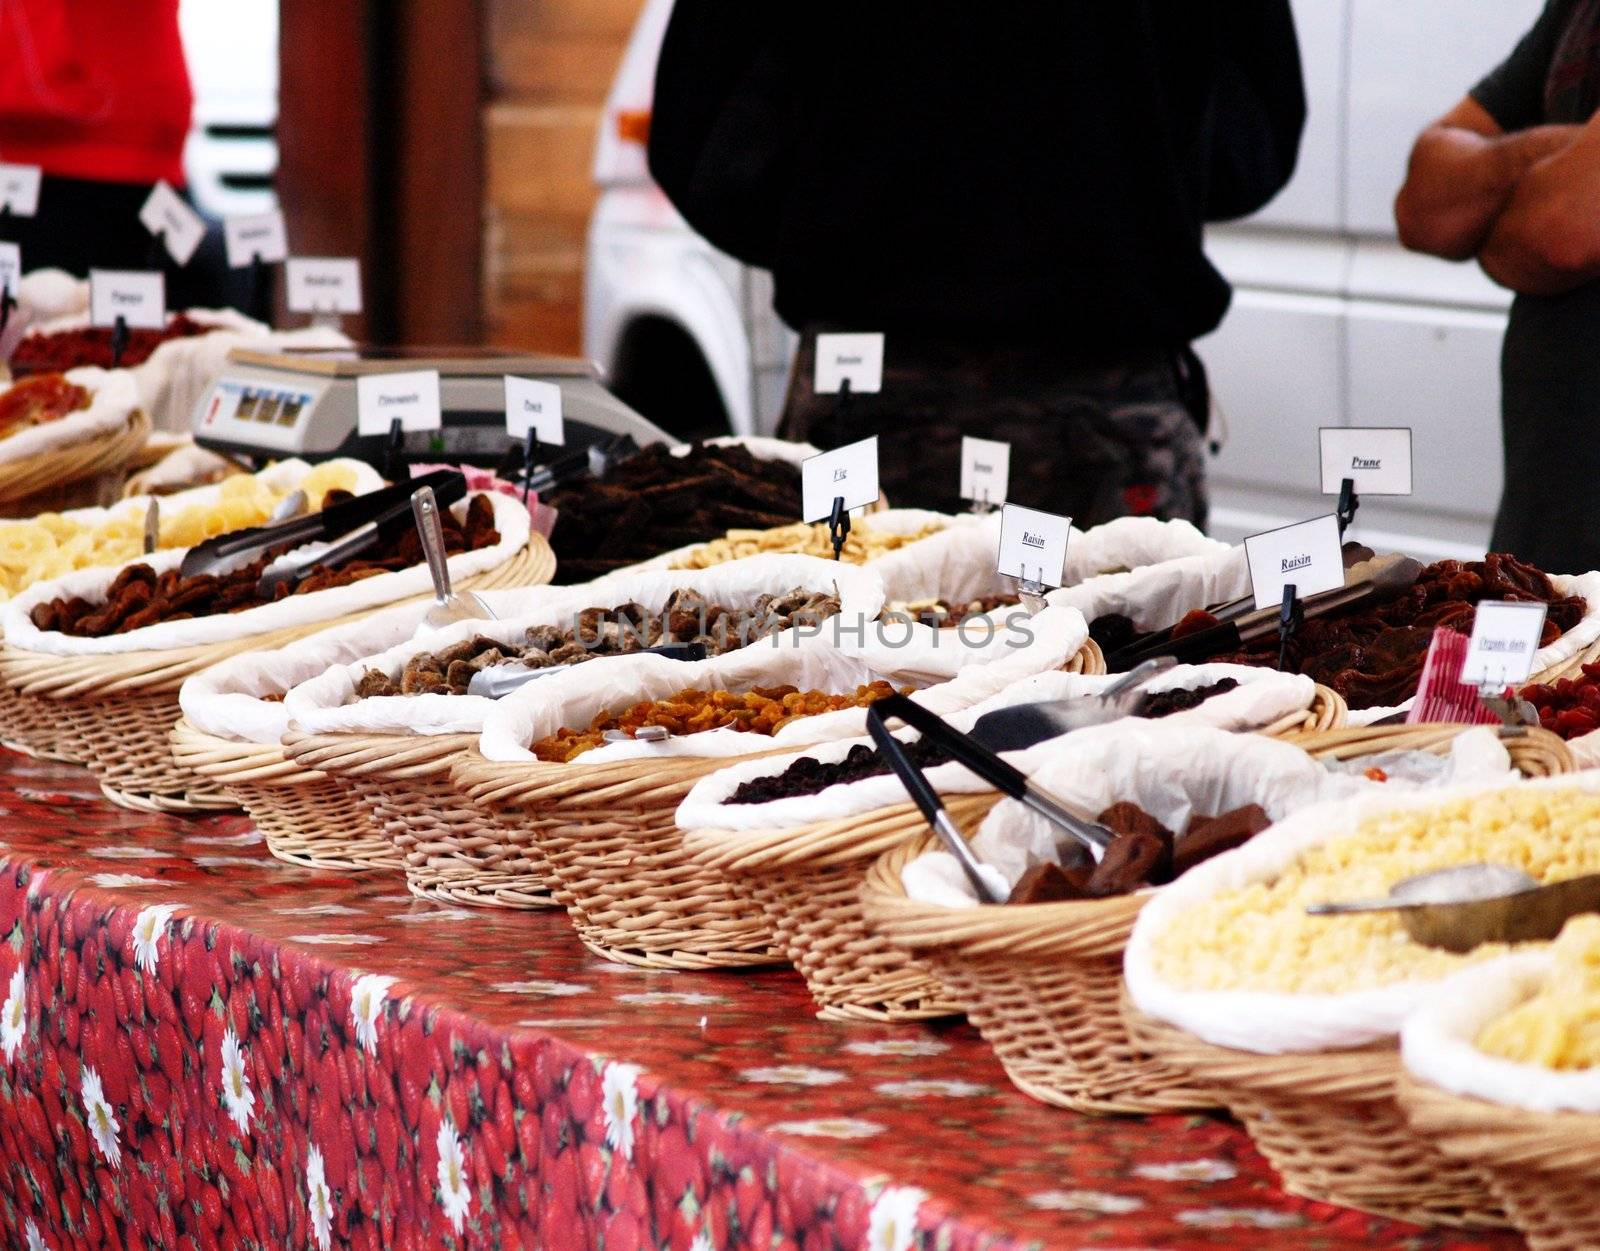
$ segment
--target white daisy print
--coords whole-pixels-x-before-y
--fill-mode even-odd
[[[224,1105],[240,1134],[246,1134],[256,1100],[244,1067],[244,1052],[231,1025],[225,1030],[221,1050],[223,1072],[222,1089]]]
[[[168,853],[156,849],[133,844],[118,844],[90,849],[88,854],[96,858],[133,860],[138,859],[169,859]]]
[[[198,834],[185,836],[183,840],[186,843],[215,846],[224,846],[241,847],[259,844],[265,840],[258,830],[248,830],[235,835]]]
[[[853,1054],[872,1057],[898,1056],[903,1057],[932,1057],[949,1050],[949,1044],[934,1039],[905,1038],[870,1041],[859,1041],[846,1044],[845,1050]]]
[[[451,1122],[445,1119],[440,1125],[436,1141],[438,1156],[437,1172],[439,1185],[439,1201],[456,1234],[461,1233],[471,1201],[471,1194],[465,1178],[465,1161],[461,1142]]]
[[[311,1218],[315,1240],[320,1251],[329,1251],[331,1243],[332,1198],[331,1191],[326,1181],[324,1160],[319,1148],[313,1145],[308,1154],[306,1175],[307,1183],[307,1203]]]
[[[345,905],[333,903],[324,903],[294,907],[279,908],[275,910],[280,917],[316,917],[361,915],[363,910]]]
[[[120,1163],[121,1150],[118,1138],[119,1126],[114,1111],[104,1097],[103,1084],[97,1070],[90,1066],[84,1066],[81,1080],[81,1092],[86,1121],[97,1147],[104,1158],[114,1167]]]
[[[352,987],[351,1004],[351,1014],[358,1043],[370,1054],[376,1054],[377,1044],[377,1024],[383,1013],[388,991],[396,979],[392,977],[370,974],[364,974],[356,979]]]
[[[1136,1166],[1133,1171],[1138,1177],[1159,1182],[1214,1182],[1230,1180],[1237,1176],[1237,1168],[1228,1162],[1214,1159],[1202,1159],[1191,1161],[1182,1161],[1163,1164],[1145,1164]]]
[[[840,1072],[799,1065],[761,1067],[742,1070],[740,1076],[747,1081],[768,1084],[806,1086],[821,1086],[834,1084],[846,1080],[846,1075]]]
[[[26,1035],[25,982],[23,969],[19,966],[13,973],[9,981],[7,998],[0,1006],[0,1051],[9,1065]]]
[[[428,924],[436,922],[447,922],[464,921],[480,919],[480,915],[472,910],[463,908],[441,908],[394,914],[391,919],[400,924]]]
[[[35,1222],[30,1217],[25,1224],[25,1235],[27,1251],[48,1251],[47,1245],[44,1241]]]
[[[874,1089],[879,1093],[893,1097],[906,1098],[920,1098],[934,1096],[962,1098],[991,1093],[991,1087],[958,1080],[924,1079],[916,1079],[879,1083]]]
[[[155,973],[159,957],[158,946],[160,939],[165,935],[168,922],[177,909],[177,904],[158,904],[142,908],[136,916],[130,940],[137,964],[141,971],[148,975]]]
[[[1295,1213],[1264,1209],[1222,1207],[1179,1212],[1177,1219],[1181,1224],[1195,1228],[1217,1229],[1236,1228],[1271,1229],[1284,1229],[1304,1225],[1304,1219]]]
[[[195,865],[206,868],[220,868],[235,867],[258,868],[270,864],[272,862],[254,858],[229,855],[197,855],[192,858]]]
[[[825,1118],[819,1119],[779,1122],[770,1127],[777,1132],[797,1136],[842,1139],[858,1139],[876,1136],[886,1131],[886,1126],[862,1119],[850,1118]]]
[[[590,993],[591,987],[586,985],[545,980],[524,980],[495,983],[492,988],[499,993],[532,995],[546,997],[567,997]]]
[[[628,1160],[632,1160],[634,1145],[634,1121],[638,1107],[637,1079],[641,1070],[637,1066],[620,1063],[608,1063],[602,1073],[602,1093],[607,1145]]]
[[[88,875],[88,880],[97,887],[104,889],[120,889],[147,886],[160,886],[167,885],[159,879],[128,873],[97,873]]]
[[[690,1251],[715,1251],[709,1236],[706,1233],[702,1232],[696,1235],[690,1246]]]
[[[919,1189],[904,1187],[886,1187],[874,1203],[870,1214],[867,1247],[872,1251],[909,1251],[915,1235],[917,1212],[926,1195]]]
[[[1128,1215],[1143,1208],[1144,1204],[1140,1199],[1101,1192],[1082,1190],[1052,1190],[1029,1195],[1027,1201],[1030,1205],[1041,1210],[1067,1212],[1081,1212],[1104,1215]]]

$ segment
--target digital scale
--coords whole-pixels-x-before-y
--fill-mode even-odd
[[[258,461],[296,456],[313,461],[348,455],[379,465],[385,456],[388,437],[357,434],[357,378],[372,374],[432,370],[439,372],[443,430],[407,432],[403,452],[408,460],[442,459],[492,467],[505,458],[513,443],[506,431],[504,376],[513,375],[559,385],[567,448],[579,447],[628,434],[640,445],[677,440],[632,410],[603,387],[591,362],[571,358],[495,352],[491,349],[341,349],[281,352],[234,348],[225,367],[201,399],[192,418],[197,443],[232,457]]]

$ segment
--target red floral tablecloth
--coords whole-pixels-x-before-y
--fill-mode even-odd
[[[314,873],[273,862],[247,820],[144,817],[105,805],[81,770],[0,756],[0,1225],[17,1248],[490,1248],[858,1251],[1009,1251],[1016,1248],[1517,1248],[1518,1239],[1425,1232],[1285,1196],[1239,1129],[1214,1118],[1095,1120],[1044,1107],[1014,1091],[971,1029],[820,1023],[791,971],[701,975],[644,971],[601,962],[580,948],[562,914],[457,909],[411,899],[398,876]]]

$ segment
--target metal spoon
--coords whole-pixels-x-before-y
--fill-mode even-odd
[[[663,742],[672,737],[671,732],[663,726],[647,725],[638,728],[631,734],[624,730],[614,729],[603,731],[602,740],[607,743],[630,742]]]
[[[435,590],[436,603],[428,612],[423,623],[425,628],[437,630],[463,620],[495,620],[495,614],[476,592],[457,594],[452,591],[441,518],[433,490],[429,487],[421,487],[411,495],[411,502],[420,538]]]
[[[1499,864],[1468,864],[1421,874],[1398,881],[1384,899],[1313,904],[1306,907],[1309,915],[1338,915],[1379,911],[1396,911],[1410,936],[1419,943],[1456,952],[1467,952],[1486,942],[1547,941],[1556,937],[1571,916],[1600,910],[1600,875],[1587,875],[1543,886],[1522,870]]]

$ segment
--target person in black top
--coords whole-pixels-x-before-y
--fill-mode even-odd
[[[1600,0],[1550,0],[1538,21],[1506,60],[1418,139],[1395,211],[1402,241],[1413,249],[1457,260],[1476,259],[1491,278],[1515,293],[1501,360],[1504,483],[1491,545],[1553,572],[1577,573],[1600,568],[1600,516],[1593,503],[1600,466],[1600,221]]]
[[[1290,179],[1306,114],[1298,48],[1288,0],[1128,0],[992,6],[942,0],[772,5],[729,0],[679,0],[666,35],[657,75],[650,143],[650,170],[687,221],[719,248],[774,273],[777,311],[802,334],[783,432],[830,446],[878,433],[885,489],[893,502],[954,508],[962,433],[1011,441],[1011,499],[1094,523],[1129,512],[1205,520],[1202,439],[1208,408],[1204,377],[1188,344],[1219,325],[1231,290],[1202,252],[1202,224],[1258,210]],[[812,394],[814,334],[828,328],[886,333],[884,392],[852,398],[841,418],[833,397]]]

